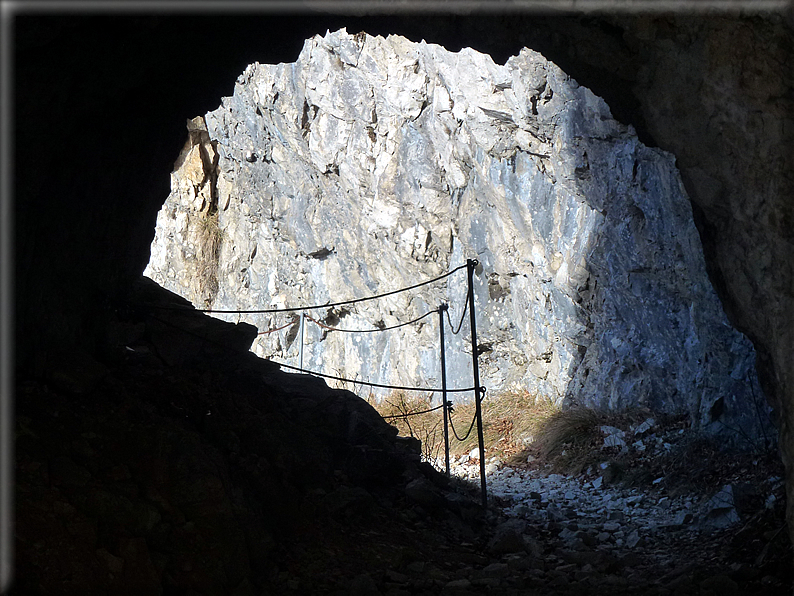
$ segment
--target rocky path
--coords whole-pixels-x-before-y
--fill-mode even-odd
[[[447,584],[444,589],[450,593],[488,589],[517,593],[522,589],[539,589],[539,593],[580,594],[757,594],[790,593],[786,578],[762,572],[766,552],[762,546],[753,561],[743,560],[739,550],[753,539],[739,510],[742,499],[736,486],[728,484],[711,496],[683,494],[671,498],[659,490],[621,487],[610,483],[609,463],[600,464],[597,474],[570,476],[505,465],[495,456],[486,463],[488,487],[494,506],[494,532],[486,547],[487,554],[501,559]],[[465,455],[452,461],[453,475],[479,482],[479,462]],[[757,496],[765,490],[765,510],[772,510],[783,480],[772,475],[764,487],[755,487]]]
[[[659,484],[634,489],[611,481],[608,466],[595,473],[580,475],[556,474],[524,466],[509,466],[493,456],[486,463],[490,502],[487,516],[438,502],[432,483],[422,480],[408,483],[406,503],[384,503],[389,512],[376,506],[362,508],[324,529],[313,544],[335,544],[333,552],[324,546],[302,554],[300,563],[281,577],[285,593],[324,593],[351,596],[480,595],[626,595],[691,596],[770,595],[791,593],[790,550],[783,535],[775,535],[776,522],[762,521],[758,514],[778,519],[780,503],[769,495],[781,495],[780,480],[773,476],[758,486],[770,507],[762,506],[762,512],[747,508],[736,483],[712,495],[690,493],[668,496]],[[479,461],[465,456],[452,459],[453,475],[473,487],[471,495],[479,495]],[[307,559],[318,567],[315,575],[305,567]],[[327,576],[330,568],[338,575]]]

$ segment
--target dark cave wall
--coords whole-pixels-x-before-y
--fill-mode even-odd
[[[787,467],[789,504],[794,501],[794,380],[788,360],[794,346],[794,210],[792,203],[791,135],[794,98],[792,91],[792,19],[781,16],[620,15],[556,17],[510,14],[443,17],[398,15],[351,18],[337,15],[157,17],[115,15],[99,17],[17,15],[15,22],[15,103],[16,353],[19,376],[46,376],[52,355],[63,349],[102,353],[109,322],[124,308],[130,285],[146,265],[156,214],[167,195],[171,165],[185,139],[185,120],[215,108],[248,63],[294,61],[305,37],[344,26],[374,34],[396,33],[458,49],[467,45],[492,54],[499,63],[525,45],[537,50],[608,102],[617,118],[634,125],[643,141],[674,153],[691,197],[713,282],[733,323],[753,340],[759,355],[759,369],[767,394],[778,410],[782,455]]]
[[[794,348],[794,81],[794,12],[783,14],[694,16],[689,14],[669,15],[618,15],[562,21],[555,19],[504,19],[500,25],[509,39],[516,29],[516,37],[559,64],[567,73],[605,99],[618,119],[633,123],[642,141],[673,153],[692,203],[693,214],[701,236],[710,278],[733,325],[752,339],[758,355],[758,373],[768,399],[774,407],[782,457],[788,471],[788,503],[794,503],[794,376],[789,358]],[[789,528],[794,527],[794,509],[789,505]]]
[[[757,351],[759,375],[767,395],[776,410],[782,457],[788,473],[789,528],[794,528],[794,382],[789,356],[794,348],[794,178],[792,155],[794,128],[794,65],[791,20],[754,18],[744,20],[716,18],[697,23],[679,17],[657,23],[649,19],[632,29],[630,43],[647,56],[639,70],[635,93],[640,99],[648,129],[661,147],[675,153],[683,181],[692,200],[710,274],[730,320],[754,342]]]
[[[571,61],[566,72],[607,99],[617,117],[628,117],[645,141],[674,154],[690,199],[703,244],[709,274],[731,322],[752,340],[758,354],[758,370],[766,395],[776,411],[782,457],[788,471],[788,502],[794,504],[794,378],[789,361],[794,345],[794,152],[794,40],[791,15],[693,17],[689,15],[607,17],[604,21],[586,20],[570,28],[549,27],[552,39],[563,44]],[[614,87],[610,78],[600,78],[603,69],[622,83]],[[794,527],[794,511],[789,505],[789,528]]]

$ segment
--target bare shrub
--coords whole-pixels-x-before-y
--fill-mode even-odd
[[[425,396],[409,396],[404,392],[398,391],[391,394],[378,403],[368,400],[379,412],[383,416],[389,418],[389,422],[399,430],[400,435],[413,437],[421,441],[423,458],[427,461],[435,464],[442,453],[443,445],[443,413],[440,409],[428,412],[432,407],[432,394]]]

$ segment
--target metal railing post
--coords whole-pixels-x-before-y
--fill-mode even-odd
[[[481,399],[482,389],[480,385],[478,362],[478,351],[476,333],[476,324],[473,279],[474,270],[478,263],[478,260],[468,259],[467,262],[468,284],[468,295],[470,314],[470,321],[473,375],[476,412],[476,417],[478,436],[481,485],[481,496],[483,508],[487,508],[487,497],[485,467],[485,454],[481,405]]]
[[[440,344],[440,359],[442,388],[443,420],[444,428],[445,468],[447,476],[450,476],[450,457],[448,427],[448,411],[446,371],[445,358],[444,321],[444,312],[448,308],[447,304],[442,304],[438,306],[439,320]]]
[[[303,370],[304,350],[304,339],[305,317],[305,312],[301,312],[299,334],[300,338],[299,349],[299,369]]]

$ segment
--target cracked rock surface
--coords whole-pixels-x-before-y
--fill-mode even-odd
[[[694,423],[716,432],[730,427],[753,436],[759,433],[756,404],[763,409],[750,342],[730,326],[709,281],[691,209],[671,154],[641,145],[632,128],[614,120],[607,104],[536,52],[526,48],[501,65],[471,48],[452,53],[437,45],[337,31],[308,39],[294,64],[250,64],[219,108],[189,122],[190,136],[172,175],[171,193],[160,212],[146,275],[201,307],[223,310],[283,308],[340,301],[398,289],[439,275],[475,257],[479,262],[474,281],[483,382],[492,394],[521,387],[550,398],[609,408],[635,406],[689,413]],[[304,367],[343,377],[397,385],[439,386],[437,328],[425,320],[416,325],[367,336],[334,332],[308,321],[306,326]],[[465,300],[465,274],[461,272],[440,282],[382,300],[313,311],[310,315],[326,325],[352,330],[389,326],[413,319],[446,302],[453,320],[461,315]],[[258,355],[297,365],[300,326],[293,313],[216,315],[255,324],[261,331],[253,349]],[[470,386],[470,358],[464,334],[448,337],[447,376],[459,387]]]

